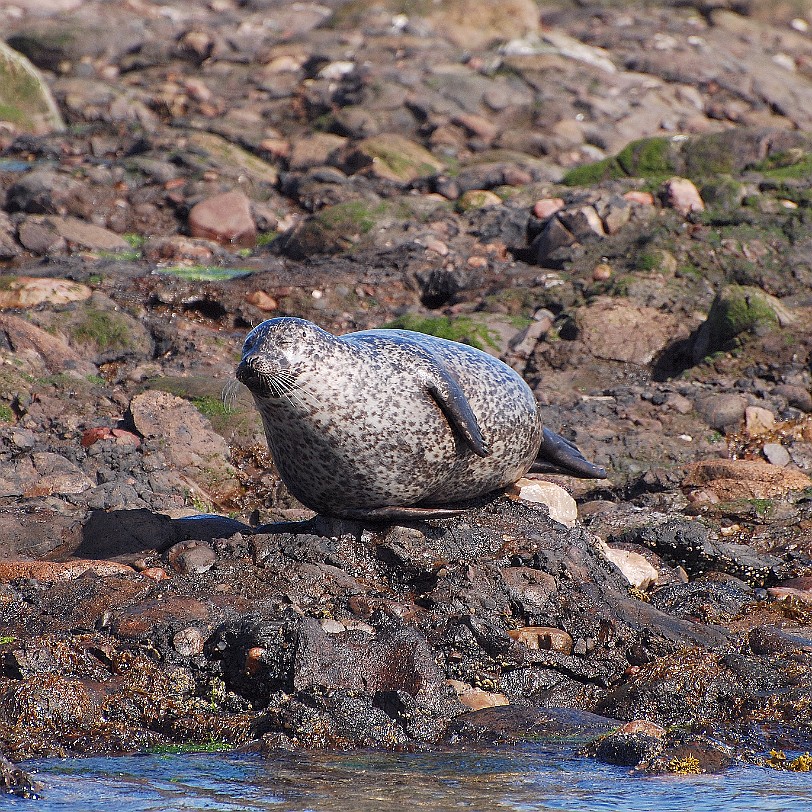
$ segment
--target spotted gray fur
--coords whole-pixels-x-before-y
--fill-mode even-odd
[[[507,486],[521,477],[534,464],[542,439],[542,427],[533,393],[517,373],[494,357],[467,345],[404,330],[369,330],[336,337],[309,322],[294,318],[277,318],[261,323],[246,338],[237,376],[251,391],[263,422],[267,440],[280,475],[292,494],[308,507],[327,515],[354,516],[370,511],[398,508],[447,506]]]

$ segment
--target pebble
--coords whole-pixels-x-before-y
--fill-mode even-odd
[[[786,448],[781,443],[766,443],[762,448],[765,458],[773,465],[783,467],[788,465],[791,461],[790,455]]]
[[[538,626],[530,626],[508,630],[508,635],[514,640],[534,650],[551,650],[567,655],[571,654],[573,650],[573,640],[570,634],[563,630],[554,627]]]
[[[683,215],[687,215],[695,211],[703,211],[705,206],[698,190],[694,183],[688,179],[675,177],[668,180],[663,186],[663,197],[665,205],[676,210]]]
[[[169,563],[175,571],[185,574],[198,574],[206,572],[213,566],[217,559],[215,552],[206,542],[188,541],[177,544],[170,548],[167,554]]]
[[[534,204],[533,211],[534,215],[541,220],[545,220],[552,216],[564,208],[566,202],[561,198],[544,198],[539,200]]]
[[[189,627],[174,634],[172,638],[172,647],[182,656],[190,657],[203,653],[205,640],[203,633],[197,627]]]

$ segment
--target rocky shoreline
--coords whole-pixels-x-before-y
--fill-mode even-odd
[[[496,745],[573,730],[591,739],[590,755],[645,772],[719,771],[739,760],[805,770],[809,762],[777,753],[807,750],[812,738],[812,294],[811,9],[783,16],[766,3],[625,7],[453,2],[404,12],[396,3],[181,2],[20,1],[0,11],[13,66],[0,90],[22,75],[22,90],[0,98],[0,568],[0,749],[10,759],[143,750],[174,743],[272,749]],[[534,388],[544,420],[611,473],[598,483],[545,476],[472,505],[462,517],[393,526],[317,518],[292,499],[274,473],[250,396],[222,402],[248,328],[277,314],[304,317],[335,333],[393,324],[479,345],[512,365]],[[23,794],[35,792],[9,765],[0,783]]]

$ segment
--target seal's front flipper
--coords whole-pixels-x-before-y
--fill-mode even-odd
[[[440,408],[451,426],[464,438],[466,442],[476,455],[483,457],[488,455],[489,449],[481,434],[476,418],[464,393],[455,379],[444,372],[428,383],[428,392]]]
[[[565,474],[582,478],[590,478],[599,479],[606,478],[607,474],[604,468],[588,461],[574,444],[549,429],[545,427],[543,431],[542,442],[537,458],[529,471],[539,473],[554,473]]]

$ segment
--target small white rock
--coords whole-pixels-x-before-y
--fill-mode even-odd
[[[598,538],[599,549],[606,559],[616,566],[632,586],[644,592],[654,584],[659,576],[657,569],[647,561],[645,557],[632,551],[614,549]]]
[[[525,501],[543,504],[547,505],[551,519],[567,527],[574,527],[577,522],[577,504],[571,495],[562,487],[554,483],[542,480],[533,480],[526,478],[522,478],[513,485],[510,491],[511,495]]]

